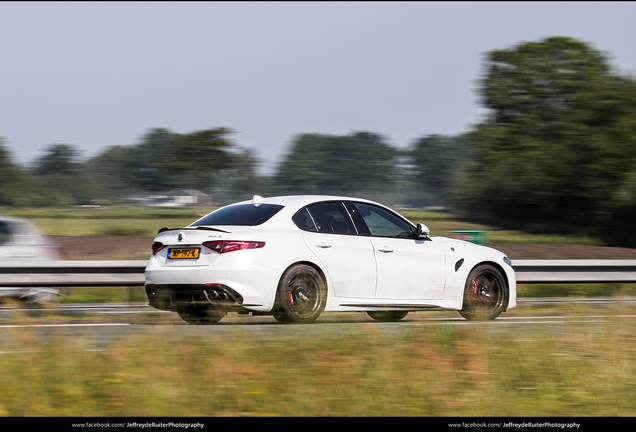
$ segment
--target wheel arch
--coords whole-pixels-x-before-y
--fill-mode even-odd
[[[327,288],[327,299],[329,296],[329,284],[327,276],[324,270],[318,265],[314,262],[307,260],[301,260],[292,263],[287,266],[280,274],[275,292],[274,303],[272,310],[274,312],[278,310],[280,305],[279,302],[279,296],[278,294],[281,286],[281,282],[284,276],[288,270],[298,265],[305,265],[309,266],[313,268],[318,272],[324,283]]]
[[[489,260],[481,261],[474,264],[472,268],[468,272],[468,276],[474,270],[478,267],[484,265],[489,265],[497,269],[502,276],[506,285],[506,295],[504,307],[504,312],[507,310],[510,299],[510,281],[508,275],[503,266],[499,263]],[[463,302],[463,295],[462,297],[462,304]]]
[[[510,284],[510,282],[507,274],[504,268],[501,264],[494,261],[485,261],[479,263],[475,265],[471,271],[475,268],[480,265],[490,265],[494,267],[501,273],[504,278],[506,283],[506,286],[509,290]]]

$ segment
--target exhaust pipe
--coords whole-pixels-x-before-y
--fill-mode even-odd
[[[219,302],[241,304],[242,300],[241,296],[236,293],[230,288],[220,284],[207,284],[203,290],[204,295],[210,303],[215,303],[218,305]]]
[[[204,292],[209,302],[218,301],[224,301],[231,300],[231,298],[228,293],[221,289],[212,289],[208,290],[205,290]]]

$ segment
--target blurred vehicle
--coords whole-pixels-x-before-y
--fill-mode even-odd
[[[17,218],[0,216],[0,260],[4,265],[8,266],[38,261],[59,259],[63,257],[63,249],[47,240],[33,223],[27,220]],[[9,297],[32,303],[39,303],[60,300],[64,294],[57,288],[41,287],[0,287],[0,297]]]
[[[431,235],[424,224],[414,224],[388,207],[368,200],[328,196],[294,196],[267,198],[256,196],[252,200],[225,206],[180,229],[161,229],[154,240],[151,257],[146,268],[146,292],[151,306],[163,310],[176,311],[187,323],[216,323],[229,312],[272,315],[280,322],[312,323],[323,311],[361,311],[380,321],[399,321],[409,312],[432,310],[456,310],[468,320],[489,320],[516,306],[516,278],[509,259],[499,251],[464,241]]]

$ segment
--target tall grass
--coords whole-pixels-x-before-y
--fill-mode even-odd
[[[122,333],[95,349],[95,342],[63,331],[42,335],[28,329],[3,329],[3,341],[12,340],[11,353],[0,353],[0,376],[4,377],[0,399],[0,415],[15,416],[546,416],[634,416],[636,412],[636,345],[633,317],[589,323],[509,326],[488,323],[436,325],[424,322],[390,324],[366,323],[262,326],[260,330],[234,325],[209,327],[187,326],[150,326],[128,336]]]

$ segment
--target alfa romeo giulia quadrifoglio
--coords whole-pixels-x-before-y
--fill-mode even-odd
[[[413,223],[388,207],[368,200],[333,196],[290,196],[263,198],[256,196],[251,200],[232,204],[218,209],[183,228],[160,230],[152,245],[152,254],[145,271],[146,291],[150,305],[158,309],[177,312],[186,322],[201,324],[217,323],[229,312],[256,315],[273,315],[278,322],[307,323],[315,321],[323,311],[365,312],[377,321],[398,321],[412,311],[456,310],[468,320],[493,320],[503,312],[516,306],[516,279],[510,260],[497,250],[460,240],[431,235],[426,225]]]

